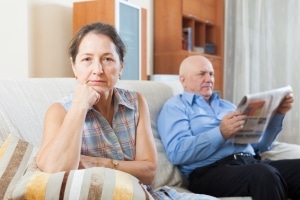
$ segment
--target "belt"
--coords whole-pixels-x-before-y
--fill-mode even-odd
[[[230,156],[231,158],[232,156],[234,160],[237,160],[239,158],[253,158],[253,155],[249,153],[244,153],[240,152],[242,153],[237,153]]]
[[[199,167],[194,170],[190,175],[190,178],[194,172],[195,172],[196,173],[204,174],[210,170],[212,168],[220,166],[229,164],[234,160],[242,161],[243,159],[243,163],[248,163],[248,161],[244,162],[243,158],[249,158],[249,164],[251,161],[251,163],[253,162],[252,159],[255,159],[254,155],[250,154],[251,153],[247,153],[239,152],[241,153],[236,153],[223,158],[213,163],[206,166]],[[198,171],[199,172],[196,172],[194,171]]]
[[[249,153],[245,153],[239,152],[241,153],[236,153],[228,156],[216,162],[224,162],[224,161],[226,162],[230,160],[236,160],[246,158],[253,158],[255,157],[251,154]]]

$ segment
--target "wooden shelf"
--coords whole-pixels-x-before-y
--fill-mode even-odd
[[[212,61],[215,71],[215,90],[219,90],[222,95],[223,87],[223,51],[224,41],[223,37],[224,33],[224,19],[223,15],[224,11],[224,0],[154,0],[154,70],[154,74],[178,74],[180,63],[188,56],[198,54],[204,55]],[[190,48],[188,48],[189,40],[183,30],[190,27],[191,33],[191,43]]]

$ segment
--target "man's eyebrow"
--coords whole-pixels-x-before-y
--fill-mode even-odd
[[[213,71],[201,70],[199,71],[202,73],[211,73]]]

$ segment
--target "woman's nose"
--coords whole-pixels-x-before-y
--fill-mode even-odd
[[[95,61],[93,67],[93,73],[98,74],[99,73],[103,73],[103,71],[102,64],[99,62]]]

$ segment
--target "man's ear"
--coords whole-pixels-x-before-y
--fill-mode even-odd
[[[185,79],[184,76],[180,75],[179,78],[180,82],[183,84]]]
[[[179,79],[183,88],[185,89],[186,88],[185,79],[185,78],[182,74],[181,76],[180,74]]]

